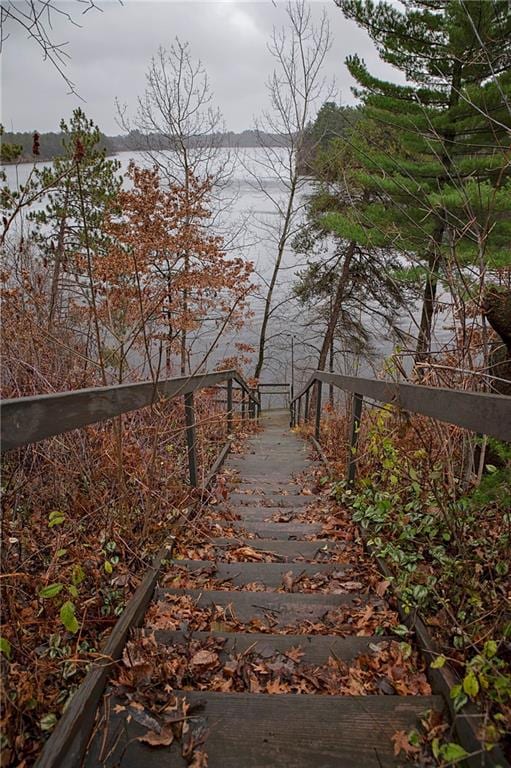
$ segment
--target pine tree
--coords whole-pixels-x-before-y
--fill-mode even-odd
[[[426,272],[421,318],[416,349],[416,362],[423,360],[430,350],[432,325],[438,284],[448,256],[455,250],[458,266],[475,265],[481,270],[509,263],[509,255],[504,246],[511,233],[509,219],[502,215],[510,199],[509,139],[511,123],[511,11],[508,1],[466,0],[405,0],[403,12],[388,3],[357,0],[335,0],[344,13],[370,34],[383,60],[400,70],[407,78],[404,86],[373,77],[359,56],[348,56],[347,67],[359,85],[354,90],[364,104],[366,116],[375,124],[391,132],[395,139],[392,149],[372,145],[371,141],[354,141],[362,166],[358,178],[368,192],[357,212],[337,221],[338,231],[352,238],[363,221],[361,237],[393,245],[421,262]]]
[[[335,339],[342,338],[351,351],[368,357],[371,353],[370,332],[359,318],[372,314],[373,325],[379,323],[386,337],[391,330],[398,334],[397,320],[414,295],[412,285],[395,280],[395,274],[405,267],[399,252],[388,243],[387,239],[368,227],[360,214],[372,197],[359,178],[362,168],[359,151],[363,143],[389,149],[394,145],[391,132],[373,124],[364,117],[363,110],[358,110],[352,123],[344,116],[343,139],[331,135],[315,159],[315,188],[307,203],[307,225],[300,237],[295,239],[294,249],[307,257],[307,268],[298,273],[294,289],[298,300],[314,312],[324,329],[317,365],[320,370],[325,370],[329,353],[331,366]]]
[[[51,290],[48,324],[51,328],[58,307],[62,274],[65,270],[76,277],[81,274],[80,257],[86,252],[105,252],[108,246],[108,238],[104,230],[105,211],[114,203],[122,182],[121,177],[116,175],[120,168],[119,161],[107,159],[105,149],[101,147],[102,137],[98,127],[79,108],[74,110],[69,126],[63,119],[61,125],[63,155],[54,159],[52,165],[36,171],[38,182],[42,188],[50,189],[44,209],[31,213],[30,218],[37,226],[34,235],[48,263],[52,265]]]

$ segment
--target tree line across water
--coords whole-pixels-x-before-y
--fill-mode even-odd
[[[284,146],[282,136],[258,133],[254,130],[246,130],[238,133],[230,131],[221,132],[203,137],[187,137],[187,141],[190,146],[210,146],[213,142],[216,147],[233,148],[254,148],[263,144],[273,147]],[[176,141],[170,137],[161,135],[145,135],[135,130],[127,134],[108,136],[101,132],[98,144],[99,148],[104,149],[107,155],[113,155],[126,151],[142,151],[157,143],[161,150],[176,150]],[[4,164],[19,162],[30,162],[34,160],[33,147],[34,131],[16,132],[3,131],[0,146],[0,161]],[[43,161],[61,157],[65,154],[64,132],[39,132],[39,152],[38,159]]]

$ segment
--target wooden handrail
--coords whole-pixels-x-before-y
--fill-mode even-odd
[[[482,392],[469,392],[446,388],[379,380],[370,378],[346,376],[319,371],[315,371],[306,385],[291,402],[290,406],[293,412],[296,403],[305,395],[316,382],[326,383],[348,392],[377,401],[392,404],[407,411],[419,413],[447,423],[455,425],[505,441],[511,441],[511,396]]]
[[[158,401],[160,397],[173,398],[180,395],[188,395],[198,390],[209,387],[224,381],[237,383],[248,395],[250,401],[259,407],[259,399],[237,371],[233,369],[163,380],[84,389],[54,394],[42,395],[4,400],[0,405],[1,429],[1,451],[4,452],[91,424],[97,423],[140,408],[146,407]]]

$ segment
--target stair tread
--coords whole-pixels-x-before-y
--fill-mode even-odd
[[[323,527],[319,524],[296,523],[292,522],[287,523],[256,521],[246,520],[228,521],[216,521],[221,525],[230,526],[254,533],[261,539],[274,540],[298,540],[302,539],[306,536],[313,536],[320,533]]]
[[[317,665],[326,663],[330,657],[349,662],[362,653],[370,653],[374,652],[371,646],[375,647],[395,641],[395,637],[383,636],[352,636],[343,638],[333,635],[284,635],[260,633],[227,632],[223,631],[195,631],[190,633],[181,631],[156,630],[154,634],[157,642],[163,645],[186,643],[193,639],[202,641],[211,637],[225,639],[224,652],[243,653],[252,648],[258,654],[269,657],[277,653],[283,653],[294,648],[299,648],[303,653],[302,662]]]
[[[298,558],[302,557],[307,560],[320,558],[328,559],[330,553],[342,551],[342,546],[335,541],[324,539],[320,539],[311,541],[305,540],[283,540],[258,538],[248,539],[242,537],[236,538],[228,538],[220,537],[212,539],[214,546],[221,552],[222,549],[237,548],[242,546],[246,546],[256,550],[271,553],[283,558]]]
[[[230,563],[201,560],[173,560],[172,565],[185,568],[189,571],[194,571],[210,568],[214,569],[213,578],[230,581],[236,585],[259,582],[268,587],[276,587],[281,585],[284,574],[290,573],[296,578],[299,574],[313,575],[320,573],[330,574],[335,573],[345,574],[350,568],[336,563],[290,563],[242,562]],[[168,576],[173,576],[171,571]]]
[[[250,506],[287,507],[300,507],[307,506],[313,503],[315,498],[311,496],[293,495],[292,494],[284,495],[244,494],[232,492],[229,497],[228,501],[230,505],[238,507],[243,506]]]
[[[407,732],[418,724],[418,718],[429,709],[443,710],[443,702],[439,696],[361,696],[355,697],[229,693],[188,691],[176,693],[198,708],[192,711],[189,721],[190,728],[208,732],[204,747],[207,753],[209,768],[292,768],[390,768],[404,764],[402,758],[393,756],[392,735],[399,730]],[[107,768],[138,768],[142,765],[152,768],[186,765],[180,755],[178,744],[154,749],[138,741],[137,737],[148,731],[133,718],[127,718],[126,711],[115,711],[116,698],[109,702],[109,725],[107,733],[97,732],[85,764],[89,768],[100,764]],[[103,755],[108,755],[105,762],[99,762],[99,752],[103,746]]]
[[[306,509],[302,506],[289,507],[265,506],[259,504],[247,505],[236,505],[230,504],[228,500],[226,504],[222,503],[215,508],[220,512],[227,511],[236,513],[241,519],[253,522],[270,522],[281,517],[289,517],[290,522],[299,515],[306,513]]]
[[[159,588],[155,594],[156,601],[162,605],[162,615],[175,595],[177,597],[184,595],[191,597],[199,608],[206,608],[214,606],[225,608],[229,605],[229,614],[245,624],[255,619],[271,617],[276,626],[295,626],[305,621],[318,622],[329,613],[345,606],[375,604],[382,602],[375,598],[356,592],[339,594],[317,593],[297,593],[262,591],[258,592],[252,591],[185,589]]]

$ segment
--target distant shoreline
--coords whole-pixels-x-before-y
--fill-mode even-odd
[[[33,144],[33,132],[16,133],[12,132],[5,132],[2,137],[2,143],[15,145],[23,148],[20,156],[14,160],[1,160],[0,165],[5,166],[21,163],[48,162],[63,156],[62,147],[62,141],[65,136],[61,133],[40,133],[39,137],[40,155],[34,156],[31,151]],[[203,137],[190,138],[189,143],[190,148],[208,147],[212,144],[218,148],[233,149],[253,149],[261,147],[286,147],[287,143],[282,137],[275,134],[259,133],[252,130],[247,130],[240,133],[229,132],[214,134],[206,141]],[[100,148],[104,149],[109,157],[113,157],[122,152],[130,151],[135,152],[147,151],[149,142],[153,143],[150,151],[172,151],[173,147],[167,138],[156,134],[149,136],[136,133],[114,136],[101,135]]]

